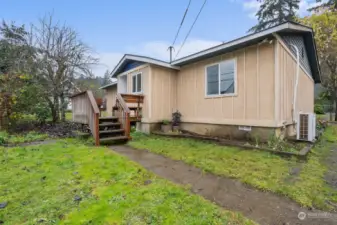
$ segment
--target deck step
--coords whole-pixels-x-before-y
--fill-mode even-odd
[[[111,137],[101,138],[100,141],[101,142],[115,141],[124,140],[128,140],[128,137],[126,136],[114,136],[116,137]]]
[[[140,116],[141,117],[137,117],[133,116],[135,117],[131,116],[130,117],[130,121],[133,122],[140,122],[142,117]]]
[[[127,107],[131,110],[135,110],[140,109],[141,111],[142,107],[133,106],[129,106],[131,107]]]
[[[122,124],[118,122],[115,123],[111,122],[109,123],[105,123],[99,124],[99,127],[106,127],[115,126],[119,126]]]
[[[113,134],[117,133],[124,132],[124,129],[116,129],[112,130],[103,130],[99,131],[99,134]]]
[[[103,121],[108,120],[114,120],[119,118],[116,116],[111,116],[109,117],[99,117],[99,120]]]

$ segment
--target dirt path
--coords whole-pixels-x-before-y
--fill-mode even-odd
[[[322,213],[322,211],[305,209],[289,199],[267,192],[263,192],[250,188],[235,180],[204,173],[201,170],[188,165],[180,161],[175,161],[166,157],[149,152],[146,150],[139,150],[126,146],[111,146],[110,148],[119,153],[142,165],[144,167],[162,177],[182,185],[190,184],[192,192],[196,193],[226,209],[243,213],[243,215],[262,225],[292,225],[296,224],[315,225],[337,225],[337,216],[323,219],[313,218],[306,217],[303,221],[298,218],[299,212],[310,213]]]

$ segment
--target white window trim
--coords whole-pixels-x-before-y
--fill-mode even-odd
[[[227,97],[236,96],[237,96],[237,57],[229,59],[223,60],[222,60],[216,63],[206,65],[205,68],[205,98],[223,97],[229,96]],[[220,77],[220,63],[226,62],[227,61],[234,61],[234,93],[222,94],[207,94],[207,85],[208,87],[207,78],[207,68],[211,66],[218,65],[219,69],[219,73],[218,71],[219,77],[219,93],[220,91],[221,80]]]
[[[132,89],[131,90],[132,94],[139,94],[143,93],[143,81],[142,72],[139,72],[134,74],[133,73],[131,81],[132,85],[131,84],[132,88],[131,86]],[[138,91],[134,92],[133,89],[133,77],[135,77],[136,75],[136,91],[137,89],[137,82],[138,84],[137,80],[137,75],[140,75],[141,77],[141,88],[140,92],[136,92]]]

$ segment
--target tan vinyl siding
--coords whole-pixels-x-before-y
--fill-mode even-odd
[[[149,123],[159,122],[164,119],[171,119],[172,112],[179,110],[182,115],[182,122],[227,125],[236,125],[262,127],[278,127],[292,123],[292,105],[294,90],[296,67],[296,60],[282,43],[275,39],[272,43],[268,42],[248,47],[226,54],[214,57],[184,66],[177,70],[146,64],[133,69],[122,74],[127,76],[127,93],[132,94],[132,76],[142,72],[142,92],[144,98],[142,122]],[[221,62],[230,59],[236,59],[236,92],[230,96],[206,96],[206,83],[205,70],[208,65]],[[314,100],[314,82],[301,67],[300,71],[297,100],[297,112],[313,112]],[[108,100],[107,104],[108,110],[114,104],[116,91],[108,88],[107,92]]]
[[[274,93],[274,65],[275,53],[273,44],[263,44],[250,47],[220,56],[215,57],[182,67],[178,73],[177,88],[177,108],[182,114],[182,121],[189,122],[242,125],[255,126],[275,126],[274,113],[275,106],[274,101],[275,96]],[[221,62],[223,60],[236,58],[237,84],[236,83],[237,91],[235,96],[227,96],[207,97],[205,94],[205,67],[210,64]]]
[[[106,110],[108,116],[112,116],[112,108],[115,104],[116,100],[117,89],[117,85],[115,85],[110,87],[109,87],[105,89],[106,106],[107,107]]]
[[[284,122],[287,124],[291,124],[293,120],[292,109],[294,90],[296,75],[296,67],[297,65],[295,57],[288,51],[284,45],[279,44],[279,55],[280,75],[279,79],[280,99],[280,111],[279,115],[278,124],[283,124]],[[301,67],[300,69],[297,92],[296,109],[296,116],[301,111],[307,113],[312,113],[314,108],[314,82],[305,72]]]
[[[151,75],[152,73],[151,82],[151,87],[152,91],[151,98],[152,102],[151,103],[151,117],[149,118],[151,122],[158,122],[161,120],[166,119],[171,120],[172,114],[177,108],[176,106],[177,96],[177,73],[175,70],[163,68],[164,67],[151,66]]]

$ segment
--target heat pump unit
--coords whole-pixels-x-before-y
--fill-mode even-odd
[[[297,139],[300,140],[308,141],[312,142],[315,140],[316,134],[316,115],[313,113],[299,113],[297,127]]]

